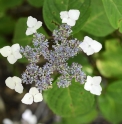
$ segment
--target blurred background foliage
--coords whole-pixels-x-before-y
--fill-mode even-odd
[[[102,95],[97,97],[84,90],[82,85],[72,80],[72,85],[65,89],[61,88],[59,90],[54,81],[53,88],[48,90],[43,93],[44,97],[44,101],[38,104],[35,103],[29,106],[27,106],[21,103],[21,100],[24,94],[29,91],[30,85],[26,85],[23,94],[18,94],[11,90],[5,86],[5,79],[9,76],[15,75],[21,77],[21,73],[25,70],[28,61],[23,58],[13,65],[11,65],[6,61],[7,60],[0,55],[0,124],[4,118],[8,118],[15,122],[21,123],[21,115],[27,108],[31,109],[33,113],[37,116],[38,123],[49,124],[122,124],[122,65],[122,24],[122,0],[0,0],[0,48],[1,48],[7,45],[11,45],[15,43],[18,43],[23,46],[27,45],[31,45],[32,36],[26,36],[25,32],[27,28],[26,22],[28,16],[32,16],[43,22],[43,26],[37,31],[44,34],[49,40],[51,45],[53,43],[51,33],[58,26],[55,24],[61,24],[61,21],[59,13],[62,11],[72,9],[80,9],[80,17],[76,24],[73,28],[73,37],[75,37],[82,41],[86,35],[102,43],[103,49],[98,53],[91,56],[87,56],[81,52],[75,57],[68,60],[68,63],[76,62],[82,65],[84,70],[86,74],[93,76],[94,75],[98,75],[102,76],[102,84],[101,84],[103,88]],[[42,56],[38,64],[42,67],[45,61]]]

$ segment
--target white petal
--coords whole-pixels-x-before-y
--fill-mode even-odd
[[[60,17],[61,19],[68,18],[68,12],[67,11],[63,11],[61,12],[60,13]]]
[[[19,51],[20,51],[20,45],[19,44],[16,44],[12,45],[11,49],[12,47],[12,53],[16,59],[18,59],[22,58],[22,56]]]
[[[62,21],[62,23],[67,23],[68,22],[68,18],[63,18]]]
[[[93,42],[92,38],[91,38],[87,36],[85,36],[83,41],[87,43],[89,44],[87,45],[92,45],[92,40]]]
[[[11,47],[10,46],[6,46],[0,49],[0,54],[1,52],[2,56],[6,57],[10,55],[12,52]]]
[[[93,53],[95,53],[95,52],[99,52],[101,49],[102,48],[102,45],[100,43],[94,40],[92,40],[91,38],[87,36],[85,36],[83,42],[82,42],[80,47],[82,47],[82,49],[87,53],[87,55],[92,55]],[[88,44],[88,48],[87,48],[87,45],[85,46],[84,44]],[[83,47],[85,47],[84,49]],[[88,49],[86,50],[86,48]],[[83,43],[85,43],[83,44]],[[83,45],[84,45],[84,46]]]
[[[102,87],[100,86],[101,78],[100,76],[96,76],[92,77],[91,76],[87,76],[87,81],[84,87],[84,89],[85,89],[89,91],[93,94],[98,95],[100,95],[102,90]]]
[[[87,80],[84,86],[84,89],[88,91],[90,91],[92,82],[93,82],[93,78],[91,76],[87,76]]]
[[[6,118],[3,120],[3,124],[13,124],[13,123],[10,119]]]
[[[12,52],[12,53],[17,51],[18,53],[20,49],[20,45],[18,44],[14,44],[11,46]]]
[[[38,30],[34,28],[36,27],[32,28],[33,33],[34,33],[38,32],[35,30]]]
[[[30,124],[37,124],[37,117],[34,115],[32,115],[32,112],[28,109],[22,114],[22,118]]]
[[[27,26],[30,27],[34,27],[36,25],[37,21],[37,19],[32,17],[33,16],[29,16],[27,20]]]
[[[34,96],[38,93],[39,93],[38,89],[36,87],[32,87],[29,91],[30,94]]]
[[[41,102],[43,99],[43,97],[41,93],[39,93],[35,95],[34,98],[34,102]]]
[[[96,85],[100,85],[102,79],[101,76],[94,76],[93,79],[94,84]]]
[[[22,84],[16,84],[15,89],[15,91],[21,94],[23,92],[23,88]]]
[[[93,40],[92,44],[92,48],[93,48],[95,52],[99,52],[102,48],[102,47],[101,43],[97,42],[98,41]]]
[[[74,26],[76,22],[76,21],[72,19],[68,19],[67,24],[71,26]]]
[[[15,87],[15,82],[14,82],[12,77],[8,77],[5,81],[6,86],[10,88],[10,89],[14,89]]]
[[[80,13],[80,11],[78,10],[69,10],[68,14],[70,18],[74,20],[78,20]]]
[[[26,33],[26,35],[31,35],[35,32],[33,32],[33,28],[27,28]]]
[[[85,42],[81,42],[79,46],[83,51],[84,52],[86,53],[88,48],[88,44]]]
[[[18,59],[22,58],[22,55],[18,52],[14,52],[13,54],[16,59]]]
[[[17,60],[14,56],[14,54],[13,56],[12,54],[8,56],[7,59],[8,60],[10,64],[14,64]]]
[[[27,122],[30,124],[37,124],[37,117],[34,115],[32,115],[28,120]]]
[[[90,84],[93,82],[93,77],[89,76],[87,76],[87,81],[86,82]]]
[[[28,104],[32,104],[33,102],[33,97],[30,93],[26,93],[24,97],[23,97],[21,101],[23,102],[21,103]]]
[[[102,89],[100,85],[99,86],[95,86],[93,85],[90,91],[92,94],[99,95],[101,94]]]
[[[91,89],[91,85],[89,83],[85,83],[84,88],[85,90],[90,91]]]
[[[80,43],[79,48],[80,46],[84,53],[86,53],[88,55],[92,55],[94,52],[94,50],[87,42],[83,41],[84,42]]]
[[[32,114],[31,110],[27,109],[26,109],[24,113],[23,112],[22,117],[23,119],[28,121],[32,115]]]
[[[22,82],[21,78],[17,77],[18,76],[13,76],[13,81],[17,84],[21,84]]]
[[[92,48],[93,50],[94,48],[94,52],[99,52],[100,51],[102,47],[101,43],[98,42],[94,40],[87,36],[85,36],[83,41],[89,44]]]
[[[88,47],[88,50],[87,48],[86,53],[88,56],[93,54],[94,53],[94,49],[93,49],[90,47]]]
[[[102,87],[99,85],[98,89],[99,87],[99,91],[102,91]]]
[[[34,27],[36,31],[38,29],[42,26],[42,22],[40,21],[38,21]]]

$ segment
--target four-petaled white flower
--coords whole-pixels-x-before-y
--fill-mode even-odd
[[[60,12],[60,18],[62,19],[62,23],[66,23],[71,26],[74,26],[76,22],[76,20],[78,20],[80,13],[80,11],[79,10],[75,10],[71,9],[73,10],[65,11]]]
[[[84,86],[84,89],[88,91],[91,91],[89,92],[96,95],[100,95],[102,90],[102,87],[100,85],[102,78],[100,76],[96,76],[92,77],[91,76],[87,76],[87,80]]]
[[[37,102],[41,102],[43,99],[43,97],[41,93],[39,93],[38,89],[36,87],[32,87],[29,91],[29,93],[26,93],[22,100],[21,99],[22,103],[27,104],[31,104],[34,102],[32,101]]]
[[[90,37],[86,36],[85,35],[83,42],[78,46],[82,48],[83,52],[87,54],[87,55],[91,55],[100,51],[102,47],[101,43],[97,42],[96,40],[92,40]]]
[[[11,120],[7,118],[6,117],[3,121],[3,124],[13,124],[15,123]]]
[[[33,16],[29,16],[27,20],[27,25],[28,27],[26,31],[26,35],[33,35],[31,34],[36,33],[36,30],[40,28],[42,26],[42,22],[41,21],[37,21],[37,19],[32,17]]]
[[[13,76],[15,77],[8,77],[5,81],[6,86],[10,88],[11,89],[15,89],[16,92],[21,93],[23,92],[23,87],[21,83],[22,81],[19,77]]]
[[[26,109],[24,113],[22,115],[22,119],[26,121],[27,122],[29,123],[27,124],[37,124],[37,117],[36,116],[32,114],[31,110],[27,109]]]
[[[7,57],[7,61],[8,60],[10,64],[14,64],[18,59],[22,58],[22,56],[19,51],[20,51],[20,47],[19,44],[15,44],[13,45],[10,47],[11,46],[6,46],[0,49],[0,54],[1,52],[2,56]]]

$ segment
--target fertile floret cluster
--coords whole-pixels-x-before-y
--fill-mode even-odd
[[[77,53],[81,51],[80,46],[79,48],[80,41],[75,38],[76,39],[71,39],[70,36],[72,31],[70,26],[66,24],[62,24],[56,31],[55,29],[53,33],[54,41],[54,45],[52,46],[53,50],[49,50],[49,47],[48,42],[45,38],[43,34],[34,33],[34,38],[32,42],[33,44],[33,48],[29,46],[24,47],[26,48],[21,47],[21,54],[23,54],[30,62],[30,63],[26,68],[25,72],[22,75],[22,82],[28,84],[30,84],[35,83],[35,84],[41,91],[46,89],[51,85],[53,80],[51,77],[52,73],[56,71],[61,75],[58,79],[57,85],[64,88],[69,86],[71,83],[72,78],[75,78],[76,81],[81,83],[82,85],[85,81],[86,77],[85,73],[81,70],[82,67],[76,63],[73,63],[69,68],[67,61],[70,57],[73,57],[78,54]],[[39,67],[37,64],[40,55],[43,55],[46,60],[48,61],[43,67]]]

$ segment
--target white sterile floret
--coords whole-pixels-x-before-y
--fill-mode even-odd
[[[3,124],[13,124],[13,123],[10,119],[6,118],[3,120]]]
[[[19,44],[15,44],[13,45],[10,47],[11,46],[6,46],[0,49],[0,52],[2,56],[7,57],[7,61],[8,60],[10,64],[14,64],[18,59],[22,58],[22,56],[19,51],[20,51],[20,45]]]
[[[71,26],[74,26],[76,22],[76,20],[78,20],[80,13],[80,11],[79,10],[75,10],[71,9],[73,10],[65,11],[60,12],[60,18],[62,19],[62,23],[66,23]]]
[[[22,100],[21,99],[22,103],[27,104],[31,104],[34,102],[32,101],[37,102],[41,102],[43,99],[43,97],[41,93],[39,93],[38,89],[36,87],[32,87],[29,91],[29,93],[26,93]]]
[[[87,80],[84,86],[84,89],[88,91],[91,91],[89,92],[96,95],[100,95],[102,90],[102,87],[100,85],[102,78],[100,76],[96,76],[92,77],[91,76],[87,76]]]
[[[40,28],[42,26],[42,22],[41,21],[37,21],[37,19],[32,17],[33,16],[29,16],[27,20],[27,25],[28,27],[26,31],[26,35],[33,35],[31,34],[36,33],[36,30]]]
[[[37,124],[37,117],[36,116],[32,114],[31,110],[27,109],[26,109],[24,113],[22,115],[22,119],[26,121],[27,122],[29,123],[27,124]]]
[[[10,88],[11,89],[15,89],[16,92],[21,93],[23,92],[23,87],[21,83],[22,82],[20,78],[15,76],[13,77],[8,77],[5,81],[6,86]]]
[[[84,53],[86,53],[87,55],[91,55],[100,51],[102,47],[101,43],[100,43],[95,40],[94,40],[87,36],[85,36],[83,41],[79,46],[79,48],[80,46]]]

